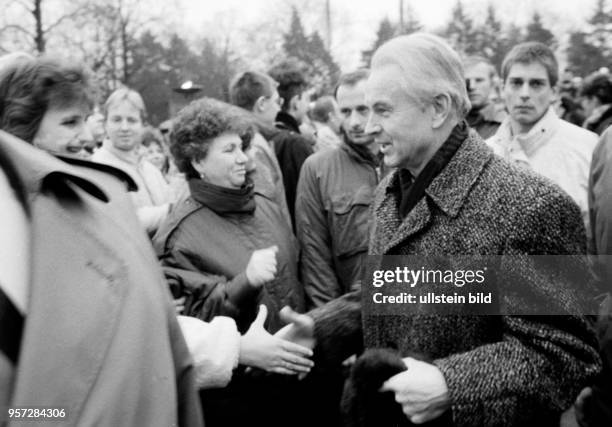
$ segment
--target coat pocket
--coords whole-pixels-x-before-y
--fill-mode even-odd
[[[331,200],[332,206],[331,218],[333,226],[331,231],[332,235],[332,248],[335,256],[339,257],[348,256],[362,251],[367,250],[370,220],[369,208],[373,200],[373,189],[367,186],[362,186],[352,193],[345,193],[333,195]]]

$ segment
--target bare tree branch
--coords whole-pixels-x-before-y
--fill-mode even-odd
[[[45,28],[43,32],[47,34],[66,20],[75,18],[83,14],[85,10],[84,9],[86,8],[80,7],[68,14],[62,16],[53,23],[49,25]]]
[[[33,6],[32,4],[27,2],[24,0],[13,0],[13,3],[19,4],[21,6],[29,13],[32,13],[33,11]]]
[[[0,35],[7,31],[8,30],[15,30],[19,32],[21,32],[31,37],[34,37],[34,34],[25,28],[20,25],[14,24],[8,24],[10,25],[6,25],[1,28],[0,29]]]

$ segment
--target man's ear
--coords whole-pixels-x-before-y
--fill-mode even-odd
[[[551,105],[555,104],[559,99],[559,93],[558,86],[556,85],[554,86],[552,86],[552,90]]]
[[[255,113],[256,112],[262,112],[265,108],[264,104],[266,100],[266,98],[265,96],[261,96],[255,101],[253,109]]]
[[[433,110],[432,123],[432,128],[436,129],[441,127],[447,120],[452,113],[453,103],[451,98],[449,94],[438,94],[433,98],[432,105]]]
[[[292,112],[296,111],[298,109],[296,106],[296,105],[300,100],[300,95],[294,95],[290,100],[289,107],[289,111]]]

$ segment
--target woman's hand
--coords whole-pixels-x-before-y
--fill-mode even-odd
[[[278,252],[278,248],[276,245],[271,247],[254,251],[250,259],[246,268],[246,275],[249,282],[252,286],[260,287],[265,283],[273,280],[277,272],[277,268],[276,253]]]
[[[254,321],[245,335],[241,337],[241,344],[239,358],[240,364],[256,367],[266,371],[281,374],[292,375],[300,373],[308,373],[315,364],[308,357],[312,356],[312,352],[310,349],[272,335],[265,330],[263,325],[267,315],[267,309],[264,305],[260,305],[259,313]]]

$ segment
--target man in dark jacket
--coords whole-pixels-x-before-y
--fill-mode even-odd
[[[589,210],[591,231],[589,245],[589,251],[593,256],[593,265],[600,284],[600,290],[606,297],[602,305],[597,325],[601,356],[603,361],[603,370],[592,385],[584,390],[577,399],[576,412],[581,427],[600,427],[612,425],[612,132],[609,128],[602,135],[594,151],[589,180]]]
[[[586,78],[580,91],[581,99],[581,104],[584,110],[586,118],[582,126],[587,129],[600,135],[612,124],[612,80],[608,74],[597,72],[590,75]]]
[[[296,228],[302,251],[301,272],[307,298],[307,308],[318,307],[350,291],[358,285],[363,257],[367,253],[369,208],[380,176],[378,146],[374,141],[374,136],[364,131],[370,112],[365,103],[365,85],[369,72],[364,69],[341,76],[336,91],[336,97],[342,117],[341,127],[344,141],[341,146],[321,151],[310,157],[304,163],[298,185],[296,207]]]
[[[276,116],[275,129],[259,129],[265,138],[272,142],[283,174],[283,178],[289,211],[295,229],[295,205],[298,180],[302,166],[307,157],[313,153],[313,144],[306,138],[301,135],[299,127],[306,115],[308,104],[306,97],[307,83],[305,77],[296,64],[290,61],[286,61],[275,66],[268,73],[278,84],[277,90],[281,100],[281,109]]]
[[[495,134],[505,116],[503,108],[499,108],[491,101],[491,96],[495,88],[495,81],[497,74],[494,66],[486,58],[479,56],[468,56],[464,62],[466,83],[471,104],[471,108],[466,118],[468,125],[476,130],[480,136],[485,140]]]
[[[379,184],[372,207],[374,216],[369,252],[375,255],[419,255],[424,257],[463,255],[499,255],[523,259],[528,255],[568,255],[585,253],[585,234],[578,207],[557,187],[532,172],[514,167],[493,154],[474,131],[470,131],[463,120],[470,107],[459,56],[440,38],[423,33],[394,38],[375,51],[365,97],[373,112],[367,129],[385,138],[379,140],[386,166],[397,167]],[[574,314],[581,306],[579,286],[560,270],[550,274],[527,263],[512,281],[504,270],[495,281],[505,306],[540,316],[510,315],[497,316],[443,315],[435,304],[416,306],[404,304],[393,314],[379,314],[367,310],[372,304],[362,304],[359,294],[349,294],[312,311],[320,361],[340,361],[362,343],[367,347],[393,347],[401,354],[408,369],[386,380],[381,390],[392,392],[407,418],[414,423],[451,418],[454,426],[494,425],[499,426],[558,425],[560,413],[569,407],[583,385],[601,369],[594,333],[584,316]],[[541,307],[566,315],[542,316]],[[583,258],[575,256],[577,268],[587,271]],[[371,284],[362,283],[362,291]]]
[[[297,127],[276,126],[277,116],[284,117],[279,109],[285,105],[285,101],[279,96],[278,83],[268,75],[257,71],[247,71],[235,77],[230,87],[230,95],[232,103],[251,112],[257,120],[258,131],[270,145],[268,149],[262,145],[258,157],[271,170],[273,175],[278,168],[282,175],[283,187],[292,224],[295,224],[294,220],[296,188],[300,170],[304,161],[312,152],[311,144],[304,138],[300,136]],[[269,152],[274,152],[276,158],[271,160]]]

